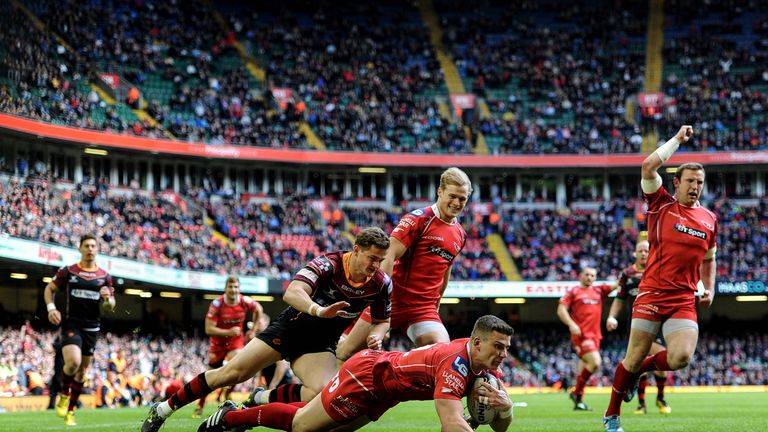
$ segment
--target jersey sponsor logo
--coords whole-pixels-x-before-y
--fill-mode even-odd
[[[600,302],[599,300],[591,299],[583,299],[581,304],[596,305],[600,304]]]
[[[73,297],[91,300],[99,300],[100,296],[99,292],[88,290],[76,289],[71,290],[71,294]]]
[[[439,236],[426,235],[423,237],[424,239],[440,241],[444,241],[444,238]]]
[[[449,262],[450,262],[454,259],[454,255],[451,254],[447,251],[441,248],[434,246],[428,246],[427,250],[431,253],[435,254],[439,256]]]
[[[69,283],[77,283],[78,281],[78,280],[77,276],[73,275],[71,275],[69,281]]]
[[[301,276],[309,280],[313,283],[317,283],[318,275],[314,272],[306,268],[303,268],[297,272],[297,276]]]
[[[448,371],[443,371],[442,373],[443,381],[444,385],[456,392],[462,395],[464,386],[464,381],[460,378],[453,374]]]
[[[420,216],[424,214],[424,211],[421,209],[416,209],[411,212],[412,215],[416,216]]]
[[[469,365],[465,359],[460,356],[456,358],[452,364],[453,369],[457,371],[461,376],[466,377],[468,376]]]
[[[691,228],[686,227],[680,223],[674,225],[674,229],[679,232],[698,238],[706,240],[708,235],[704,232]]]
[[[364,289],[356,289],[345,284],[342,284],[340,288],[344,291],[347,292],[351,293],[355,295],[362,295],[366,292],[365,291]]]
[[[336,294],[337,290],[336,290],[331,287],[327,290],[327,295],[332,299],[336,299]]]
[[[453,242],[453,246],[457,254],[461,251],[461,247],[455,242]]]

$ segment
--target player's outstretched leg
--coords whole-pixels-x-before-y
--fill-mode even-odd
[[[605,432],[624,432],[623,428],[620,425],[620,417],[617,415],[613,415],[611,416],[607,416],[603,417],[603,423]]]
[[[228,412],[238,408],[234,402],[227,400],[210,416],[198,427],[198,432],[223,432],[229,429],[224,420],[224,415]]]
[[[142,424],[141,432],[157,432],[161,428],[164,423],[165,419],[160,416],[157,411],[157,407],[159,404],[159,402],[154,402],[150,407],[147,417]]]

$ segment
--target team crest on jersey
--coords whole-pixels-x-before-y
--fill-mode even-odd
[[[707,222],[703,220],[699,221],[708,229],[711,231],[715,230],[714,229],[714,227],[710,224]]]
[[[215,299],[215,301],[214,299],[212,303],[213,305],[213,306],[218,308],[220,305],[220,301],[219,299]]]
[[[78,281],[78,280],[77,276],[73,275],[71,275],[69,281],[69,283],[77,283]]]
[[[706,240],[707,238],[707,233],[691,228],[686,227],[679,223],[674,225],[674,229],[679,232],[698,238]]]
[[[458,372],[461,376],[466,377],[468,376],[469,366],[467,362],[464,358],[459,356],[455,360],[452,365],[452,368]]]

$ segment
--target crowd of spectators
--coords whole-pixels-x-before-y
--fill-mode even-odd
[[[765,371],[768,364],[768,335],[757,331],[746,331],[735,334],[725,331],[715,332],[702,332],[696,352],[689,367],[673,373],[666,385],[681,386],[704,385],[765,385],[768,381],[768,375]],[[556,386],[564,390],[573,384],[578,361],[572,349],[566,327],[542,326],[534,329],[516,333],[512,357],[505,362],[504,367],[508,385],[518,385],[534,387]],[[617,362],[623,358],[626,345],[626,334],[604,334],[601,350],[602,364],[600,371],[592,376],[588,385],[606,387],[610,385]]]
[[[178,332],[167,338],[133,332],[125,334],[115,334],[107,332],[99,338],[87,380],[89,392],[93,392],[97,384],[107,379],[110,358],[122,350],[127,360],[126,378],[142,373],[154,379],[153,392],[158,393],[171,380],[179,378],[186,381],[206,369],[208,344],[207,338],[184,332]],[[701,335],[697,349],[690,367],[674,373],[666,385],[677,386],[708,385],[728,386],[739,385],[768,385],[768,335],[757,331],[731,333],[727,331],[705,332]],[[506,385],[536,388],[550,387],[566,389],[571,384],[578,360],[572,352],[566,329],[548,325],[542,325],[516,332],[510,355],[502,365]],[[46,392],[34,390],[41,377],[46,386],[53,372],[54,342],[57,333],[46,330],[36,330],[28,323],[21,327],[0,327],[0,396],[20,396],[26,394]],[[607,334],[603,342],[601,372],[593,375],[588,385],[605,387],[611,385],[611,378],[617,362],[622,358],[626,340],[624,334]],[[465,337],[471,327],[464,321],[466,314],[452,314],[458,323],[450,317],[446,318],[454,337]],[[404,335],[394,334],[385,341],[385,349],[399,351],[413,349],[410,342]],[[247,382],[236,387],[236,391],[249,391],[252,384]],[[30,374],[39,374],[34,379]]]
[[[470,143],[461,128],[450,124],[441,117],[436,100],[424,96],[423,91],[441,87],[443,78],[426,29],[420,19],[418,11],[412,4],[404,1],[391,4],[327,1],[309,3],[296,1],[278,3],[261,3],[248,10],[245,17],[241,11],[231,14],[230,21],[233,28],[239,29],[238,36],[251,46],[251,51],[261,58],[270,81],[276,87],[292,88],[295,98],[307,105],[306,120],[330,149],[340,150],[403,152],[471,152]]]
[[[626,119],[626,101],[642,89],[645,56],[644,47],[646,5],[624,2],[620,8],[608,1],[598,2],[523,2],[483,1],[479,4],[448,0],[436,2],[443,29],[443,39],[463,77],[474,93],[485,97],[492,116],[481,120],[479,128],[493,144],[492,151],[500,153],[621,153],[640,151],[634,118]]]
[[[13,236],[74,247],[83,233],[95,233],[102,241],[104,254],[172,268],[265,276],[273,278],[288,279],[309,260],[328,251],[349,249],[352,245],[343,230],[354,234],[365,226],[378,226],[390,233],[405,211],[403,206],[377,206],[365,201],[343,201],[291,193],[273,197],[237,195],[212,187],[209,181],[202,187],[188,187],[182,195],[169,192],[152,193],[135,188],[113,187],[104,180],[76,185],[51,180],[45,174],[45,164],[23,162],[29,175],[25,180],[14,176],[0,184],[0,231]],[[506,244],[511,257],[524,280],[578,280],[578,270],[585,265],[597,268],[599,280],[616,280],[622,268],[634,261],[631,255],[639,231],[643,229],[641,200],[608,200],[595,209],[524,210],[498,207],[492,220],[469,209],[461,219],[469,238],[453,269],[453,280],[506,280],[505,276],[485,239],[488,234],[499,233]],[[710,198],[704,204],[717,213],[720,227],[718,242],[718,278],[738,280],[762,280],[768,273],[768,198],[740,201]]]
[[[759,2],[745,1],[704,3],[684,1],[665,5],[666,26],[664,46],[665,72],[663,90],[668,99],[668,107],[656,115],[652,122],[657,125],[661,136],[671,136],[683,120],[693,125],[697,138],[687,149],[697,151],[757,150],[766,148],[768,125],[765,114],[768,100],[768,14]]]
[[[43,31],[10,2],[0,6],[5,30],[0,40],[0,111],[71,126],[160,138],[169,133],[181,140],[210,143],[308,149],[310,144],[299,126],[305,120],[329,149],[354,151],[471,153],[481,131],[493,153],[560,153],[599,154],[637,152],[649,127],[666,137],[684,120],[694,119],[698,137],[687,150],[744,150],[765,148],[767,125],[764,116],[768,86],[768,17],[754,2],[718,3],[697,7],[695,20],[684,6],[669,6],[663,87],[669,106],[648,119],[626,109],[629,101],[643,89],[646,4],[574,1],[564,7],[556,1],[514,3],[486,0],[479,4],[445,0],[435,2],[444,43],[468,88],[487,102],[491,116],[454,122],[439,112],[445,93],[442,71],[419,10],[410,3],[301,2],[297,1],[220,6],[231,32],[214,20],[216,12],[208,2],[117,1],[93,3],[68,1],[65,8],[51,0],[33,0],[24,3],[44,23]],[[121,99],[109,106],[92,88],[101,72],[115,73],[146,102],[131,101],[157,122],[138,119]],[[266,81],[257,84],[235,47],[241,42],[266,73]],[[289,88],[291,101],[278,104],[271,89]]]

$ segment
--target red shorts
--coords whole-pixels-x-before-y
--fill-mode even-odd
[[[571,336],[571,340],[573,348],[577,355],[580,358],[584,355],[591,352],[599,351],[600,345],[601,340],[597,338],[591,337],[586,338],[580,337]]]
[[[633,306],[632,319],[643,319],[651,321],[665,321],[669,319],[681,319],[690,320],[694,322],[698,321],[695,298],[695,294],[691,291],[661,291],[649,289],[640,292],[636,298]]]
[[[209,366],[215,368],[221,367],[226,356],[229,352],[244,348],[244,338],[237,338],[222,344],[216,343],[211,345],[209,349]]]
[[[405,334],[410,326],[419,322],[427,322],[425,321],[443,323],[435,305],[430,303],[430,305],[420,306],[416,308],[411,307],[407,308],[399,307],[400,308],[393,307],[392,310],[390,327],[393,329],[397,329]]]
[[[321,393],[321,398],[325,411],[334,421],[340,424],[346,424],[362,416],[366,416],[373,421],[377,420],[389,409],[396,405],[398,401],[383,400],[375,395],[374,376],[373,369],[379,356],[383,352],[367,349],[357,353],[344,363],[338,373],[325,387]]]

